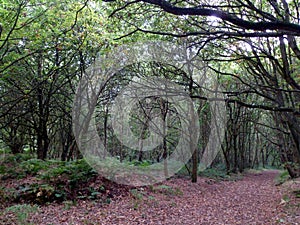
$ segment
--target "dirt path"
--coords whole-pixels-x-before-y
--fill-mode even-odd
[[[236,181],[222,181],[218,182],[204,178],[199,178],[199,182],[195,184],[185,179],[172,179],[149,189],[140,188],[131,192],[126,196],[117,197],[109,204],[103,206],[96,202],[90,202],[80,201],[74,206],[67,207],[66,204],[53,204],[41,207],[38,212],[33,215],[30,220],[34,224],[146,224],[184,224],[188,225],[197,224],[206,225],[226,224],[230,225],[237,224],[245,225],[250,224],[300,224],[300,211],[292,214],[286,214],[287,207],[282,200],[285,191],[283,187],[274,185],[274,179],[277,174],[277,171],[267,171],[259,174],[247,174],[243,179]]]

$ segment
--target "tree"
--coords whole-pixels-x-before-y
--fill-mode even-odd
[[[278,1],[269,0],[265,1],[216,1],[212,2],[206,1],[185,1],[146,0],[125,2],[117,1],[113,3],[115,10],[111,15],[128,24],[128,34],[122,36],[133,35],[140,32],[155,35],[159,35],[174,38],[186,37],[191,45],[198,47],[200,56],[210,64],[211,69],[224,77],[231,76],[238,83],[243,84],[239,90],[230,90],[226,92],[228,98],[226,102],[230,105],[235,104],[239,107],[266,110],[273,113],[277,129],[289,134],[283,140],[292,145],[276,143],[280,146],[280,152],[287,156],[282,158],[282,162],[286,164],[287,169],[292,177],[300,176],[300,148],[299,144],[300,136],[299,117],[300,113],[298,107],[300,98],[299,71],[300,50],[297,45],[298,38],[300,34],[298,1],[292,1],[288,2],[284,0]],[[236,66],[228,68],[220,70],[220,65],[226,63]],[[124,16],[130,14],[130,21]],[[140,20],[149,22],[141,24]],[[237,66],[239,71],[234,70]],[[254,95],[258,97],[250,97]]]
[[[14,127],[15,139],[20,136],[20,142],[26,134],[33,140],[38,158],[45,159],[50,149],[63,149],[61,158],[66,160],[66,156],[74,147],[74,140],[71,130],[72,124],[71,117],[72,97],[75,91],[76,85],[86,68],[96,56],[100,48],[105,45],[105,24],[98,11],[87,0],[81,3],[71,0],[62,2],[56,1],[42,1],[21,1],[5,2],[0,12],[3,17],[1,40],[0,48],[1,94],[4,98],[1,104],[0,119],[5,136],[10,133],[4,131],[9,127]],[[18,151],[22,151],[22,147],[28,141],[23,141]],[[104,26],[95,28],[94,24],[103,24]],[[102,31],[103,36],[96,36]],[[59,128],[59,124],[65,126]]]

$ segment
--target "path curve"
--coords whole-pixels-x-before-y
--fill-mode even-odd
[[[115,198],[111,203],[103,207],[94,203],[81,201],[75,206],[67,210],[60,205],[50,205],[41,209],[42,211],[33,216],[31,219],[35,224],[110,224],[157,224],[212,225],[224,224],[232,225],[239,224],[243,225],[256,224],[268,225],[281,224],[298,224],[297,219],[287,222],[283,204],[281,204],[283,192],[281,186],[275,186],[274,179],[278,173],[277,171],[265,171],[260,173],[251,173],[244,176],[241,180],[233,181],[222,181],[218,182],[207,178],[199,178],[199,182],[195,184],[186,179],[178,178],[167,181],[160,185],[152,187],[153,190],[140,188],[135,192],[119,198]]]

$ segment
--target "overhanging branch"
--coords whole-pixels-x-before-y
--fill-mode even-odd
[[[240,18],[233,14],[224,11],[199,7],[186,8],[178,7],[173,5],[167,1],[163,0],[141,0],[143,2],[158,6],[165,11],[172,14],[177,15],[205,16],[214,16],[223,20],[231,23],[241,28],[249,30],[261,31],[272,30],[276,30],[281,31],[287,33],[293,32],[294,33],[300,33],[300,25],[292,23],[276,20],[268,22],[267,21],[257,22],[248,21]]]
[[[264,105],[254,104],[250,104],[239,100],[233,99],[214,98],[209,98],[202,96],[196,95],[192,95],[194,96],[189,96],[193,99],[199,99],[209,101],[223,101],[227,103],[228,104],[237,104],[244,107],[249,108],[256,109],[260,109],[268,111],[279,112],[287,112],[292,113],[297,116],[300,116],[300,111],[298,111],[294,108],[282,107],[276,107]]]

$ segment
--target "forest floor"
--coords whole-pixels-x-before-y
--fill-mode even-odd
[[[118,190],[114,190],[113,186],[105,192],[110,192],[111,199],[106,203],[95,200],[79,200],[75,202],[69,201],[58,203],[53,202],[45,205],[39,206],[35,211],[28,214],[21,224],[55,225],[72,224],[107,224],[111,225],[116,224],[183,224],[190,225],[194,224],[207,225],[227,224],[230,225],[239,224],[243,225],[254,224],[272,225],[275,224],[289,224],[293,225],[300,224],[300,199],[292,192],[296,190],[300,191],[300,180],[289,181],[280,185],[275,185],[275,179],[278,175],[278,171],[272,170],[260,171],[246,173],[242,176],[236,176],[231,179],[223,180],[215,180],[208,178],[199,177],[197,183],[191,183],[191,181],[185,178],[173,178],[160,184],[147,187],[133,189],[117,186]],[[0,214],[0,224],[15,224],[8,221],[16,221],[16,215],[12,212],[8,212]],[[17,215],[19,221],[22,220],[22,215]]]

